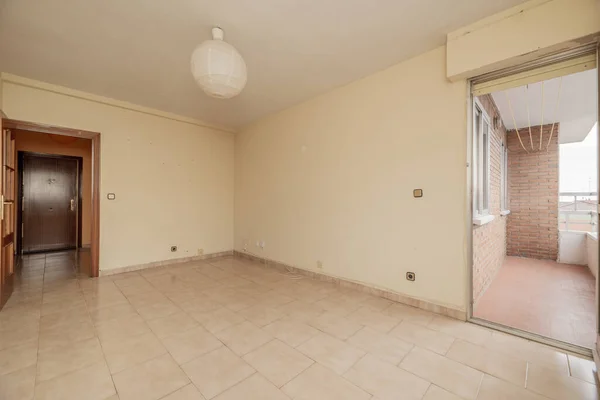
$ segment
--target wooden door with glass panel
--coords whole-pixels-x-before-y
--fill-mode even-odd
[[[16,158],[14,134],[10,129],[3,129],[0,144],[0,152],[2,171],[2,175],[0,191],[0,214],[1,218],[0,229],[1,233],[0,244],[0,308],[4,305],[12,292],[14,269],[15,215],[15,162]]]

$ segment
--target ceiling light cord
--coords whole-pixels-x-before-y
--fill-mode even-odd
[[[522,147],[525,151],[526,153],[530,153],[529,152],[524,145],[520,135],[519,132],[516,122],[515,116],[512,107],[507,91],[504,91],[509,108],[512,118],[514,126],[514,128],[518,137],[520,143]]]
[[[548,140],[546,151],[549,152],[549,148],[552,138],[555,125],[558,118],[558,113],[560,100],[562,84],[563,77],[561,77],[559,82],[559,86],[558,90],[557,97],[554,114],[554,121],[551,128],[550,136]]]
[[[528,125],[530,140],[531,147],[534,152],[535,150],[535,149],[533,145],[532,132],[530,118],[530,114],[528,102],[528,93],[529,85],[526,85],[526,106],[528,122]]]

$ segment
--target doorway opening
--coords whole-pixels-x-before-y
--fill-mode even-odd
[[[499,77],[476,79],[472,84],[472,247],[471,294],[470,313],[472,321],[498,327],[513,333],[588,355],[596,345],[598,308],[596,303],[598,256],[598,76],[595,50],[573,56]]]
[[[65,155],[19,151],[20,132],[16,131],[16,145],[18,153],[18,185],[16,229],[17,235],[17,254],[21,255],[35,253],[79,249],[83,248],[83,205],[85,202],[87,213],[91,207],[90,188],[83,185],[84,165],[84,158]],[[86,156],[91,159],[91,143],[83,143],[83,149]],[[90,228],[86,222],[86,248],[89,248]],[[72,147],[67,147],[63,150],[72,150]],[[38,144],[44,137],[40,135]],[[91,174],[86,168],[86,175]]]
[[[15,266],[15,258],[22,255],[30,260],[33,266],[43,258],[48,265],[60,260],[74,266],[85,265],[85,269],[77,272],[94,277],[99,276],[99,235],[100,133],[46,125],[4,118],[2,122],[3,139],[0,154],[2,158],[3,174],[0,184],[0,193],[3,197],[3,207],[1,229],[3,233],[0,260],[0,309],[12,294],[12,283],[19,268]]]

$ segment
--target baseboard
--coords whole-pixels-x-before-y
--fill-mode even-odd
[[[237,257],[243,258],[262,263],[283,272],[291,272],[319,280],[333,283],[342,287],[349,288],[407,305],[411,306],[459,320],[466,321],[467,318],[466,311],[459,310],[418,299],[385,289],[375,287],[368,284],[313,271],[308,270],[292,266],[276,261],[261,257],[251,254],[234,250],[233,254]]]
[[[107,276],[129,272],[173,265],[195,261],[201,261],[203,260],[229,256],[233,256],[233,249],[228,251],[220,252],[187,257],[178,258],[158,261],[142,264],[128,266],[105,270],[100,270],[100,276]]]

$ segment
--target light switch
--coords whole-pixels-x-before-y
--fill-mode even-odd
[[[413,195],[415,198],[419,198],[423,197],[423,190],[421,189],[414,189],[413,191]]]
[[[114,193],[108,193],[107,195],[107,199],[110,200],[115,200],[116,196]]]

